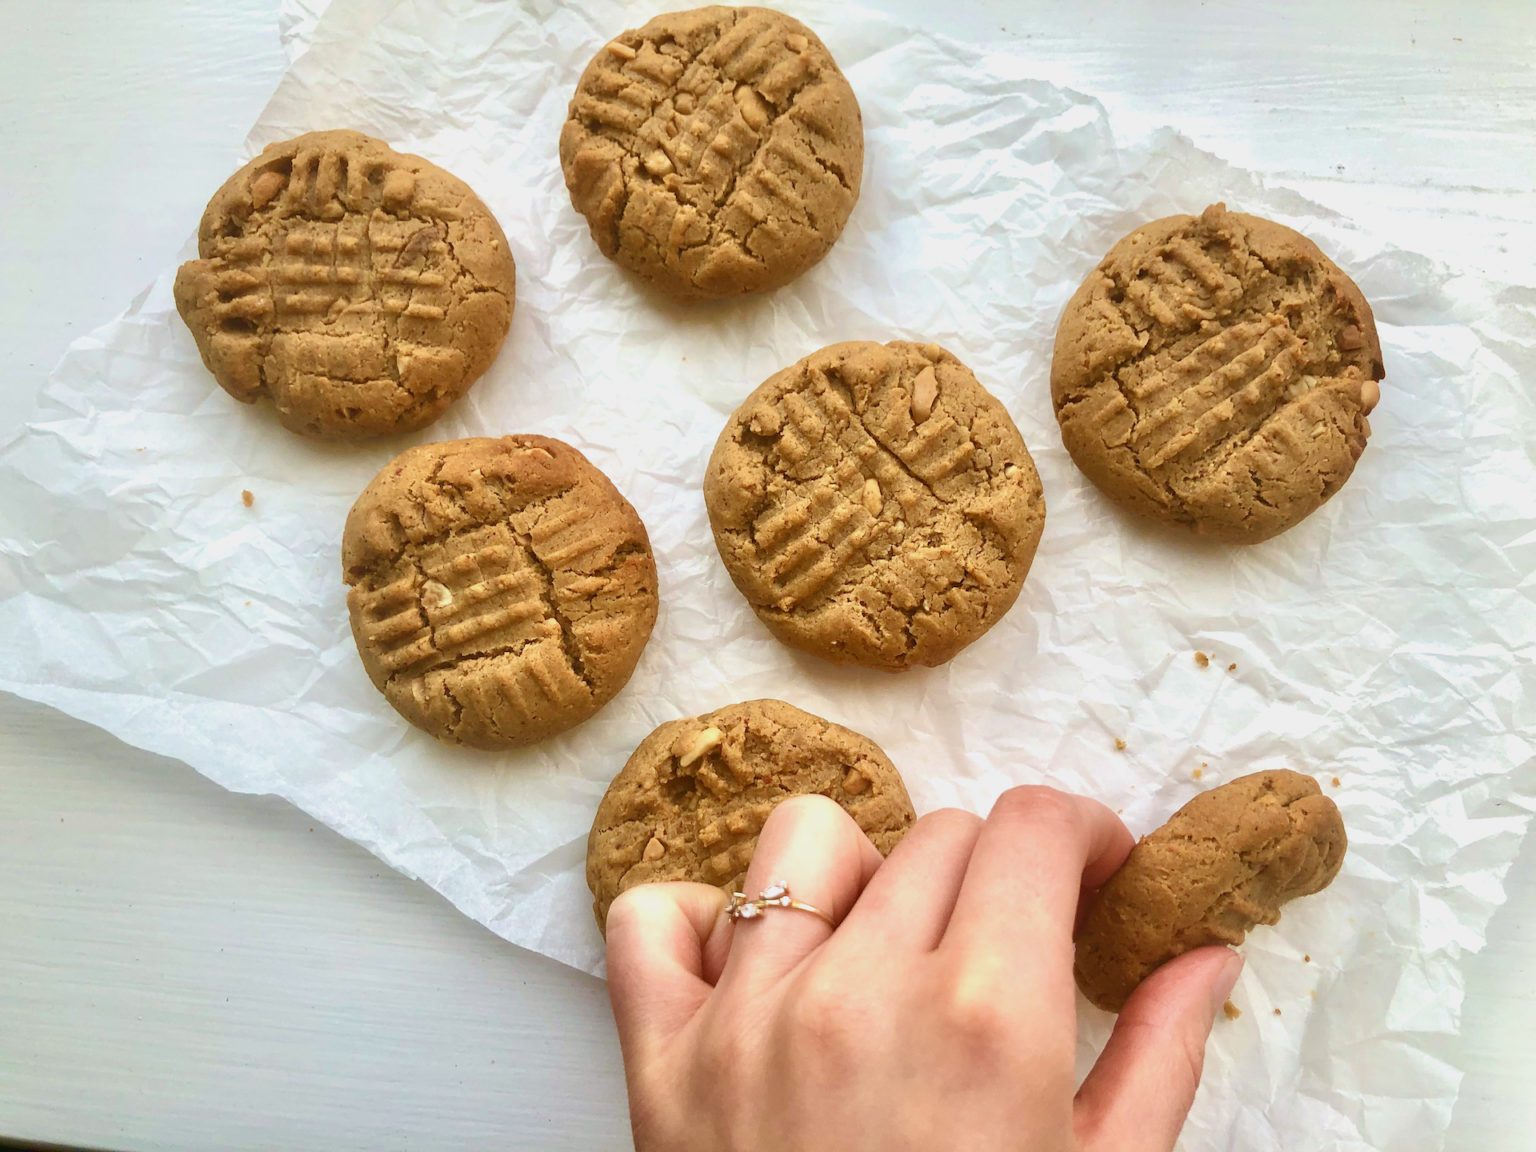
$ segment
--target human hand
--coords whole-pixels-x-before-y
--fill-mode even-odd
[[[723,892],[703,884],[650,884],[629,889],[612,905],[606,925],[610,990],[624,1058],[637,1152],[1007,1151],[1166,1152],[1173,1147],[1198,1085],[1206,1037],[1241,968],[1241,957],[1227,948],[1201,948],[1169,962],[1142,983],[1119,1015],[1112,1037],[1082,1087],[1074,1092],[1076,1023],[1072,936],[1081,894],[1102,884],[1128,854],[1133,840],[1116,815],[1097,802],[1044,788],[1016,788],[1002,795],[986,820],[954,809],[924,816],[884,862],[842,808],[820,796],[792,798],[776,808],[762,830],[745,886],[750,897],[781,878],[799,899],[832,914],[836,932],[814,915],[775,907],[753,921],[729,922]]]

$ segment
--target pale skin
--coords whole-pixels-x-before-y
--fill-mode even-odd
[[[817,795],[791,799],[777,807],[762,831],[745,886],[749,897],[782,878],[797,898],[831,913],[836,930],[809,912],[775,909],[751,921],[728,921],[725,894],[704,884],[652,884],[629,889],[614,902],[606,922],[610,991],[624,1057],[636,1152],[1079,1152],[1170,1152],[1198,1086],[1207,1036],[1242,967],[1238,953],[1217,946],[1195,950],[1161,967],[1139,987],[1117,1018],[1112,1038],[1080,1088],[1073,1074],[1078,1005],[1072,974],[1072,934],[1080,900],[1118,868],[1133,844],[1128,830],[1103,804],[1044,788],[1017,788],[1002,795],[987,818],[949,809],[923,817],[885,861],[838,805]]]

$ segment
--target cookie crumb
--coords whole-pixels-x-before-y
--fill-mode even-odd
[[[1193,770],[1192,775],[1194,779],[1199,780],[1203,775],[1203,769],[1198,767]]]
[[[1114,742],[1116,750],[1121,751],[1125,750],[1127,746],[1126,741],[1121,738],[1116,738]]]
[[[1311,963],[1311,958],[1309,954],[1304,954],[1304,963]]]
[[[1282,1012],[1280,1008],[1276,1007],[1273,1011],[1273,1015],[1278,1017],[1282,1015]]]
[[[254,503],[254,497],[253,492],[247,489],[241,491],[241,501],[246,508],[252,507]]]
[[[1197,665],[1202,668],[1208,667],[1210,662],[1209,656],[1205,652],[1197,650],[1194,654],[1194,658]]]
[[[1237,669],[1237,663],[1233,662],[1229,664],[1227,669],[1230,673]]]
[[[1334,787],[1340,786],[1340,780],[1337,776],[1331,777],[1331,782]]]
[[[1234,1021],[1241,1017],[1242,1011],[1229,999],[1222,1005],[1222,1010],[1223,1014],[1227,1020]]]

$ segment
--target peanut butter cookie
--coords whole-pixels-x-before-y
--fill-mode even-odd
[[[1379,400],[1383,357],[1370,308],[1355,284],[1309,240],[1286,227],[1214,204],[1198,216],[1174,216],[1145,225],[1118,242],[1068,303],[1055,340],[1051,386],[1064,443],[1081,470],[1111,499],[1140,514],[1234,543],[1257,543],[1289,528],[1320,506],[1347,481],[1370,436],[1367,415]]]
[[[331,437],[359,437],[407,432],[428,425],[475,382],[493,361],[509,328],[515,289],[514,261],[494,216],[463,182],[418,157],[398,153],[379,141],[352,131],[325,131],[271,145],[224,184],[212,199],[199,225],[199,258],[180,267],[175,284],[175,301],[207,366],[222,387],[242,403],[270,399],[283,426],[299,434]]]
[[[603,254],[676,299],[691,301],[762,292],[781,286],[820,261],[839,236],[859,195],[863,158],[863,128],[857,99],[823,43],[799,21],[770,9],[714,6],[660,15],[638,30],[627,31],[600,49],[581,77],[558,146],[571,199]]]
[[[845,808],[882,854],[888,854],[916,818],[902,779],[886,755],[870,739],[778,700],[764,699],[729,705],[706,715],[664,723],[642,741],[609,787],[600,804],[589,836],[586,873],[599,928],[604,926],[608,909],[619,893],[638,884],[680,880],[700,881],[729,891],[742,885],[761,829],[774,805],[791,795],[824,794]]]
[[[726,425],[708,465],[703,491],[717,546],[730,576],[762,621],[783,642],[831,660],[893,670],[944,663],[991,627],[1017,599],[1043,529],[1045,509],[1039,476],[1010,415],[959,360],[938,346],[899,342],[852,342],[828,346],[773,376],[749,396]]]
[[[646,531],[635,511],[608,479],[575,449],[555,439],[528,435],[459,440],[411,447],[386,466],[363,491],[346,520],[342,561],[352,630],[367,674],[389,702],[410,722],[446,742],[490,749],[526,744],[570,728],[594,714],[626,684],[651,633],[657,612],[657,577]]]
[[[1286,901],[1323,890],[1339,872],[1348,842],[1340,813],[1311,777],[1288,770],[1249,774],[1195,797],[1158,830],[1141,839],[1119,870],[1103,885],[1076,934],[1076,981],[1086,997],[1101,1008],[1118,1013],[1138,984],[1160,965],[1185,952],[1207,944],[1239,945],[1255,924],[1275,924]]]

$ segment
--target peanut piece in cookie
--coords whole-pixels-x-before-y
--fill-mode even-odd
[[[707,727],[696,735],[687,740],[678,754],[679,765],[683,768],[689,768],[703,757],[720,746],[723,741],[723,732],[717,727]]]
[[[913,419],[915,423],[922,423],[930,417],[938,392],[936,375],[932,367],[922,369],[915,381],[911,405]]]

